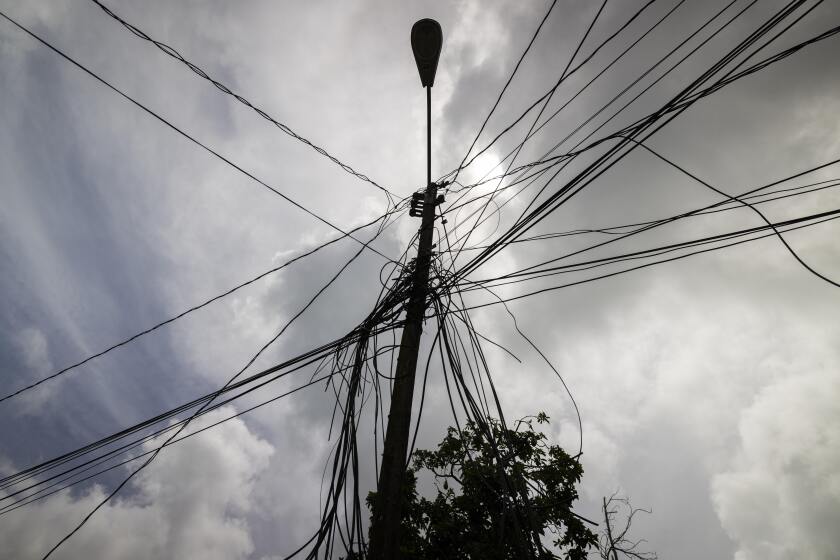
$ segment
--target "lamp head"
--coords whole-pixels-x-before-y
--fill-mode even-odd
[[[426,18],[418,21],[413,25],[411,32],[411,45],[423,87],[433,87],[437,67],[442,46],[442,30],[440,24],[435,20]]]

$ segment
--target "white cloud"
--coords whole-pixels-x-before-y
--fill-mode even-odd
[[[253,434],[241,420],[235,419],[194,437],[162,452],[154,462],[133,480],[135,495],[116,499],[105,506],[59,551],[58,558],[75,559],[105,558],[114,559],[177,558],[231,559],[246,558],[254,549],[246,516],[251,510],[252,495],[260,473],[265,470],[274,451],[273,447]],[[82,519],[106,495],[103,487],[96,486],[79,498],[63,492],[33,506],[23,508],[7,516],[0,527],[0,537],[4,544],[4,556],[8,558],[38,558]],[[233,409],[226,407],[207,415],[201,424],[205,425],[230,415]]]
[[[810,372],[801,372],[763,390],[742,414],[740,424],[741,444],[732,468],[714,478],[713,498],[724,528],[737,544],[736,560],[778,560],[792,558],[815,560],[835,558],[840,546],[837,528],[840,524],[840,475],[837,469],[840,458],[840,373],[833,369],[817,367]]]
[[[835,474],[840,454],[840,373],[831,367],[838,361],[832,340],[837,336],[829,314],[791,301],[767,307],[777,287],[768,281],[760,293],[748,285],[729,284],[727,292],[706,277],[704,288],[682,274],[667,280],[664,274],[635,298],[626,298],[619,309],[591,311],[605,315],[595,328],[588,329],[555,311],[558,323],[547,331],[538,329],[539,316],[529,315],[523,306],[514,309],[526,333],[538,343],[563,374],[581,408],[584,426],[584,469],[581,512],[596,515],[600,497],[622,486],[638,505],[655,509],[648,529],[639,534],[663,555],[706,541],[711,549],[723,552],[727,536],[742,548],[743,560],[758,558],[828,558],[840,509],[840,478]],[[514,368],[503,360],[495,364],[497,386],[511,418],[543,409],[552,417],[553,436],[570,450],[577,447],[576,422],[567,396],[549,368],[530,352],[516,350],[526,363]],[[686,523],[695,523],[696,532],[690,537],[668,524],[681,516]],[[499,321],[488,333],[492,338],[509,341],[511,337],[496,331],[507,322]],[[781,552],[772,557],[759,544],[763,542]],[[580,289],[557,301],[581,297]],[[813,550],[811,556],[794,555],[791,551]]]
[[[595,499],[621,484],[639,506],[656,506],[648,539],[657,540],[678,520],[669,552],[725,539],[710,501],[745,559],[806,550],[803,540],[824,558],[837,523],[836,452],[833,369],[838,357],[818,352],[837,345],[813,332],[835,328],[836,295],[805,274],[772,239],[752,247],[567,290],[513,305],[528,333],[556,361],[582,406],[585,429],[585,495]],[[182,140],[12,29],[0,35],[2,86],[8,100],[0,142],[6,149],[1,254],[18,255],[8,269],[22,287],[21,309],[44,311],[43,323],[9,314],[21,335],[11,346],[39,376],[250,277],[334,233]],[[407,194],[425,178],[425,107],[407,41],[411,22],[426,15],[440,19],[447,36],[433,102],[435,175],[458,163],[545,8],[510,2],[322,4],[287,10],[260,1],[241,11],[224,2],[154,3],[142,7],[114,0],[115,10],[183,53],[281,120],[397,193]],[[128,497],[108,505],[63,552],[70,558],[253,557],[290,550],[317,525],[317,502],[330,408],[329,395],[312,388],[250,417],[278,451],[256,438],[241,422],[231,422],[163,454]],[[347,176],[126,31],[90,4],[11,3],[11,10],[74,56],[221,152],[343,228],[382,207],[378,191]],[[653,144],[685,167],[733,192],[835,157],[837,142],[834,95],[823,69],[800,64],[768,71],[764,87],[752,78],[687,113]],[[236,370],[336,269],[352,245],[349,241],[161,331],[150,352],[164,365],[118,351],[100,379],[108,398],[99,398],[93,372],[75,372],[88,399],[70,427],[104,426],[140,399],[121,382],[127,378],[167,390],[179,403]],[[625,223],[688,208],[709,193],[639,154],[543,224],[547,231]],[[576,426],[566,394],[546,366],[509,331],[507,316],[477,312],[478,329],[527,358],[522,367],[492,348],[495,378],[510,416],[547,410],[559,441],[576,446]],[[482,145],[555,80],[597,6],[563,1],[557,8],[478,145]],[[379,266],[359,263],[267,355],[265,360],[326,339],[366,306]],[[5,519],[0,529],[9,556],[36,557],[88,511],[103,491],[80,496],[65,495]],[[642,67],[628,62],[617,77],[605,76],[516,160],[523,164],[574,127]],[[823,226],[789,236],[806,261],[834,278],[837,262],[833,230]],[[432,372],[420,446],[434,445],[450,420],[442,380]],[[482,274],[501,273],[573,246],[563,241],[533,249],[523,244],[483,267]],[[24,432],[34,451],[49,455],[62,426],[44,411],[43,427]],[[781,205],[791,215],[837,207],[835,194],[828,192]],[[668,513],[703,502],[710,514],[696,523]],[[605,14],[586,50],[633,7]],[[645,63],[685,30],[678,26],[662,42],[643,43]],[[706,219],[688,223],[673,239],[710,232]],[[732,227],[758,223],[746,212],[724,215]],[[417,224],[405,219],[394,228],[405,243]],[[684,6],[676,15],[693,29],[701,18]],[[15,460],[29,452],[10,442],[5,448]],[[674,273],[695,283],[668,289]],[[174,371],[165,343],[186,366]],[[512,203],[504,218],[516,217],[525,205]],[[489,159],[508,152],[503,141]],[[551,109],[568,99],[563,89]]]

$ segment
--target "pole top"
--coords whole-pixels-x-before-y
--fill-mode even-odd
[[[442,46],[442,30],[440,24],[432,19],[427,18],[417,21],[413,26],[411,32],[411,45],[423,87],[433,87],[437,67]]]

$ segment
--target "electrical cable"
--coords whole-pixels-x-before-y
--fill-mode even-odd
[[[513,240],[511,244],[534,242],[588,234],[625,235],[632,232],[623,231],[632,228],[638,228],[659,223],[663,220],[651,220],[647,221],[597,228],[578,229],[559,232],[545,233]],[[759,193],[742,197],[746,200],[762,198],[751,204],[758,205],[765,204],[780,200],[809,194],[831,188],[840,187],[840,178],[807,184],[787,189],[781,189],[764,193]],[[688,218],[741,209],[741,205],[732,205],[733,200],[725,201],[723,206],[730,206],[699,211],[684,216]],[[489,246],[470,246],[462,251],[471,251],[484,249]],[[769,195],[782,194],[779,196],[771,196]]]
[[[687,96],[692,94],[704,83],[720,72],[725,66],[803,5],[806,0],[794,0],[778,11],[707,70],[646,120],[618,138],[618,143],[610,148],[554,194],[533,210],[528,216],[521,219],[496,241],[492,249],[485,250],[459,270],[458,276],[462,277],[488,259],[509,241],[522,235],[613,166],[636,147],[628,138],[634,138],[643,134],[648,138],[672,121],[691,105],[685,105],[676,111],[671,111],[672,106],[682,101]],[[658,122],[663,117],[665,122]],[[557,172],[549,180],[553,180]]]
[[[115,86],[56,47],[0,10],[0,15],[19,29],[61,57],[89,75],[116,93],[188,140],[200,147],[220,160],[309,215],[333,229],[357,242],[369,250],[390,261],[391,259],[374,248],[367,245],[339,227],[300,204],[276,188],[270,185],[242,167],[187,133],[160,115],[122,91]]]
[[[564,81],[571,66],[580,50],[583,46],[591,31],[601,15],[609,0],[603,0],[598,10],[581,38],[563,70],[557,83],[558,85]],[[511,166],[512,166],[532,131],[550,102],[558,87],[555,87],[547,97],[525,136],[525,140],[520,143],[513,158],[506,169],[506,173],[509,172]],[[492,201],[493,197],[503,183],[501,179],[496,186],[491,196],[483,206],[476,221],[479,222],[483,216],[486,209]],[[472,228],[466,235],[461,247],[467,243],[471,234],[477,228]],[[460,253],[456,253],[452,260],[452,267]],[[457,179],[457,171],[453,180]]]
[[[469,166],[481,155],[491,147],[505,134],[514,128],[527,114],[555,92],[565,80],[574,74],[583,66],[587,63],[604,47],[641,15],[652,4],[657,0],[649,0],[638,10],[617,30],[603,41],[578,65],[566,73],[542,96],[535,101],[516,119],[494,138],[490,143],[480,150],[465,164],[457,168],[442,176],[440,180],[448,180],[451,175],[457,176],[460,171]]]
[[[213,297],[180,312],[124,339],[102,350],[90,355],[30,384],[23,387],[1,397],[0,402],[6,401],[83,365],[113,351],[184,317],[234,293],[239,290],[283,269],[292,264],[317,252],[322,249],[347,237],[345,233],[287,261],[233,287]],[[390,214],[385,214],[377,219],[352,229],[348,233],[354,233],[387,218]]]
[[[669,165],[711,190],[730,200],[738,202],[756,213],[774,232],[779,240],[793,257],[798,262],[809,272],[828,283],[836,287],[840,288],[840,284],[817,271],[805,262],[784,238],[773,223],[758,209],[751,203],[739,197],[730,195],[722,191],[688,171],[671,160],[665,157],[642,142],[638,142],[638,145]]]
[[[501,101],[503,96],[516,74],[521,64],[524,60],[538,36],[543,26],[549,17],[558,0],[553,0],[546,12],[523,53],[520,56],[513,70],[479,129],[474,138],[464,157],[459,165],[452,182],[457,181],[458,172],[464,167],[464,163],[477,142],[481,134]]]
[[[571,272],[578,272],[626,261],[633,260],[670,253],[684,248],[711,244],[717,242],[738,238],[765,231],[770,229],[775,231],[771,234],[751,238],[751,240],[763,239],[769,235],[778,235],[777,228],[792,226],[800,223],[816,221],[806,227],[834,219],[840,212],[838,208],[805,216],[784,220],[777,222],[728,232],[685,241],[638,250],[626,253],[563,265],[527,270],[520,270],[486,279],[466,281],[463,283],[470,286],[466,290],[476,289],[480,286],[498,287],[523,281],[499,282],[513,278],[522,278],[526,281]],[[802,227],[790,227],[784,231],[800,229]]]
[[[769,233],[762,236],[734,242],[726,245],[714,247],[676,256],[658,261],[651,262],[625,269],[578,281],[571,282],[557,286],[553,286],[507,298],[500,298],[500,296],[498,301],[470,306],[465,310],[473,310],[483,308],[501,303],[506,303],[549,292],[561,289],[585,284],[631,272],[674,261],[683,259],[695,255],[709,252],[743,244],[760,239],[772,237],[776,237],[776,233]],[[799,229],[836,219],[838,217],[827,217],[814,224],[802,225],[792,229]]]
[[[220,391],[204,404],[185,422],[159,447],[138,468],[134,470],[101,501],[68,533],[43,556],[42,560],[46,560],[67,541],[74,536],[101,507],[107,503],[135,476],[149,465],[165,447],[185,429],[196,416],[206,409],[219,394],[230,385],[255,362],[264,351],[286,332],[289,327],[314,304],[314,303],[363,252],[367,244],[363,245],[347,262],[343,264],[331,279],[315,293],[313,297],[294,315],[284,325],[269,341],[265,343],[251,359],[233,376],[227,381]],[[371,240],[375,239],[381,233],[381,229]]]
[[[287,125],[280,122],[271,116],[264,110],[254,105],[249,101],[209,75],[206,71],[184,57],[173,47],[162,42],[154,39],[134,25],[128,22],[98,0],[90,0],[95,4],[106,14],[119,23],[137,37],[151,43],[165,54],[182,63],[194,73],[209,82],[220,91],[232,97],[237,101],[252,110],[261,117],[273,124],[284,133],[308,146],[337,165],[346,172],[372,185],[385,193],[390,205],[394,204],[393,198],[395,195],[364,174],[360,173],[330,154],[324,149],[298,134]]]

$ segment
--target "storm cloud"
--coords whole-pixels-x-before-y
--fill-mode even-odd
[[[840,487],[836,466],[840,458],[840,292],[801,267],[777,239],[770,238],[511,303],[519,327],[547,354],[571,389],[583,416],[582,514],[597,519],[601,497],[619,489],[653,514],[640,517],[633,531],[663,558],[832,559],[839,549]],[[190,143],[5,22],[0,20],[0,376],[4,395],[335,237],[336,232]],[[542,2],[328,2],[114,1],[108,5],[298,132],[402,197],[425,182],[425,100],[408,45],[408,29],[420,17],[441,21],[445,39],[433,104],[434,175],[457,166],[549,5]],[[297,548],[317,526],[333,399],[320,385],[168,448],[62,550],[58,558],[276,558]],[[0,464],[4,474],[70,450],[212,390],[228,380],[359,248],[347,239],[0,407]],[[383,213],[384,195],[290,137],[118,24],[90,2],[0,2],[0,7],[141,102],[328,221],[348,230]],[[839,44],[834,37],[705,98],[652,138],[649,145],[724,192],[738,193],[836,158],[840,152]],[[610,226],[659,218],[721,200],[720,196],[639,149],[535,228],[533,234]],[[523,359],[521,364],[494,347],[486,350],[507,416],[514,418],[544,410],[552,419],[551,438],[573,449],[580,438],[572,404],[553,372],[519,335],[506,311],[496,306],[473,312],[477,330]],[[534,161],[726,3],[686,2],[527,145],[516,164]],[[367,251],[255,365],[255,370],[342,335],[362,319],[378,295],[383,258]],[[601,3],[561,0],[477,144],[482,147],[554,83]],[[120,471],[0,518],[0,535],[8,558],[39,558],[129,471]],[[760,2],[623,116],[617,128],[659,106],[783,3]],[[673,224],[599,252],[599,257],[761,224],[756,215],[741,209]],[[802,259],[835,282],[840,276],[837,221],[785,234]],[[661,0],[561,88],[549,108],[552,112],[678,2]],[[490,278],[581,246],[580,240],[563,238],[511,247],[475,273]],[[432,369],[418,446],[433,446],[452,422],[439,370]],[[836,188],[761,206],[770,218],[779,220],[840,207]],[[582,52],[588,53],[641,7],[641,2],[608,2]],[[781,39],[776,50],[838,24],[840,9],[824,2]],[[464,172],[464,182],[478,179],[520,142],[530,123],[527,119]],[[393,259],[403,251],[418,224],[402,217],[372,244]],[[286,380],[211,416],[219,418],[289,390],[298,380]],[[500,228],[519,215],[527,203],[520,197],[505,206]],[[373,443],[364,439],[363,464],[373,482]],[[494,232],[495,218],[475,233],[475,244]],[[838,168],[825,168],[807,180],[837,178]],[[499,292],[515,296],[533,287],[513,285]],[[557,187],[579,168],[572,166],[556,182]]]

